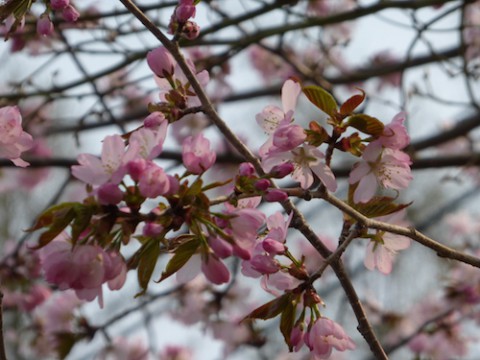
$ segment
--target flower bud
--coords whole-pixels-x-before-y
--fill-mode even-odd
[[[239,170],[238,172],[240,176],[249,176],[254,175],[255,171],[253,164],[246,162],[239,164]]]
[[[286,248],[284,244],[276,240],[270,238],[266,238],[262,243],[262,246],[265,251],[271,254],[276,254],[276,255],[285,253]]]
[[[56,10],[62,10],[66,8],[70,3],[70,1],[68,0],[50,0],[50,5],[51,9]]]
[[[269,189],[271,190],[267,190],[263,197],[265,201],[270,202],[280,202],[284,201],[288,198],[288,194],[281,190],[277,189]]]
[[[157,111],[148,115],[144,120],[144,127],[156,130],[160,124],[166,121],[165,115],[162,113]]]
[[[264,191],[268,189],[271,185],[271,184],[270,180],[266,179],[260,179],[256,181],[254,185],[257,190]]]
[[[110,205],[110,204],[114,205],[120,203],[123,199],[123,193],[117,184],[107,183],[100,186],[97,191],[98,201],[103,205]]]
[[[273,167],[269,174],[272,178],[283,178],[288,175],[292,173],[294,170],[294,166],[292,163],[288,162]]]
[[[52,34],[54,30],[54,26],[50,19],[48,15],[44,14],[38,19],[37,23],[36,28],[38,34],[42,36],[48,36]]]
[[[174,74],[175,62],[174,58],[168,51],[165,47],[159,47],[147,53],[147,63],[150,68],[158,77],[163,78],[170,77]]]
[[[79,18],[80,14],[72,5],[69,5],[63,10],[62,15],[65,21],[70,22],[75,22]]]
[[[187,21],[183,27],[181,33],[183,37],[189,40],[193,40],[197,38],[200,32],[200,28],[198,24],[192,21]]]
[[[195,17],[196,11],[195,5],[180,5],[176,8],[175,13],[175,19],[180,23],[184,23],[190,18],[191,18]]]

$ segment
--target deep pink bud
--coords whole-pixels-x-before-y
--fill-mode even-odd
[[[138,158],[140,159],[135,159],[127,163],[126,168],[127,166],[127,171],[128,173],[135,182],[138,182],[141,175],[144,172],[147,167],[147,161],[142,158]]]
[[[255,171],[253,164],[246,162],[239,164],[239,175],[242,176],[249,176],[254,175]]]
[[[285,201],[288,197],[288,196],[284,191],[277,189],[271,189],[266,191],[263,197],[267,202],[280,202]]]
[[[165,47],[159,47],[147,53],[147,63],[150,68],[157,76],[161,78],[170,77],[174,74],[175,62],[174,58],[168,51]]]
[[[266,238],[262,243],[262,246],[264,250],[271,254],[276,254],[276,255],[285,253],[286,248],[284,244],[276,240],[270,238]]]
[[[260,179],[256,181],[254,185],[257,190],[264,191],[268,189],[271,185],[271,184],[270,180],[266,179]]]
[[[211,282],[215,284],[220,284],[227,283],[230,279],[230,273],[228,269],[223,262],[218,259],[213,255],[209,255],[206,262],[202,262],[201,269],[207,279]]]
[[[44,14],[39,18],[37,22],[36,29],[38,34],[44,36],[48,36],[52,34],[54,30],[54,26],[50,19],[48,15]]]
[[[195,17],[196,11],[196,7],[193,5],[180,5],[176,8],[175,13],[175,19],[180,23],[184,23],[190,18],[191,18]]]
[[[208,238],[208,242],[211,248],[218,257],[222,258],[226,258],[232,255],[233,251],[233,249],[232,245],[225,240],[217,236],[213,236]]]
[[[272,178],[283,178],[288,175],[292,173],[294,170],[294,166],[292,163],[288,162],[280,165],[277,165],[273,167],[269,174]]]
[[[50,0],[50,5],[51,9],[56,10],[62,10],[66,8],[69,5],[70,1],[71,0]]]
[[[178,193],[180,185],[177,177],[171,175],[167,175],[169,183],[169,190],[164,194],[165,196],[172,195]]]
[[[69,5],[63,10],[62,15],[65,21],[70,22],[75,22],[79,18],[80,14],[72,5]]]
[[[149,165],[141,175],[138,184],[140,192],[143,196],[150,198],[154,198],[158,196],[163,195],[168,192],[170,184],[169,179],[163,169],[154,163],[150,163]]]
[[[164,229],[164,227],[160,224],[150,222],[146,222],[143,228],[142,233],[145,236],[153,237],[158,235],[161,234]]]
[[[187,21],[183,27],[182,30],[182,36],[189,40],[193,40],[197,38],[200,32],[200,28],[198,24],[192,21]]]
[[[100,203],[103,205],[116,204],[120,203],[123,199],[123,193],[117,184],[107,183],[100,186],[97,191],[97,195]]]

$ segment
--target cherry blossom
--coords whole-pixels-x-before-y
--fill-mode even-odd
[[[376,141],[369,144],[365,149],[362,156],[364,161],[355,164],[353,169],[350,174],[349,181],[350,184],[358,184],[357,188],[354,193],[354,200],[356,203],[361,202],[368,202],[374,195],[379,185],[385,188],[395,189],[399,190],[407,187],[412,179],[410,166],[411,162],[410,157],[405,153],[401,151],[382,147],[380,142]]]
[[[309,347],[313,359],[328,359],[332,352],[333,348],[339,351],[351,350],[355,349],[355,344],[351,338],[347,335],[342,327],[337,323],[326,317],[321,317],[311,326],[305,334],[304,337],[305,344]]]
[[[71,168],[73,176],[84,182],[93,185],[102,185],[109,181],[117,185],[122,179],[126,171],[124,164],[125,145],[123,139],[118,135],[110,135],[105,138],[103,142],[102,150],[100,159],[93,155],[89,154],[80,154],[77,159],[80,165],[75,165]]]
[[[406,237],[388,232],[378,231],[374,237],[367,246],[364,262],[365,266],[370,270],[374,270],[376,267],[382,273],[387,275],[392,271],[393,263],[396,254],[399,250],[403,250],[409,247],[411,243],[410,239]],[[403,219],[405,215],[405,211],[400,211],[389,215],[377,218],[378,220],[394,224],[403,225],[406,223]]]
[[[188,171],[194,174],[200,174],[204,172],[210,168],[214,163],[216,159],[216,153],[210,149],[210,142],[200,132],[200,134],[186,138],[183,142],[182,151],[182,159],[184,164]]]
[[[25,167],[29,165],[29,163],[19,158],[22,153],[30,149],[34,145],[32,136],[22,129],[22,118],[18,107],[14,106],[7,106],[0,109],[0,157],[10,159],[16,166]]]

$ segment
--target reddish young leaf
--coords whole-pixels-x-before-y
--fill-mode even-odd
[[[290,295],[291,294],[287,293],[279,297],[266,303],[252,311],[249,315],[248,315],[242,320],[253,319],[260,319],[265,320],[273,318],[282,313],[290,302]]]
[[[364,101],[365,97],[365,93],[362,89],[358,89],[363,94],[359,95],[360,94],[354,95],[345,101],[341,106],[339,110],[339,113],[343,115],[349,115]]]

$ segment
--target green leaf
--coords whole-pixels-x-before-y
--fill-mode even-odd
[[[302,89],[304,94],[306,95],[309,100],[321,110],[327,114],[334,119],[338,106],[335,100],[332,95],[322,88],[318,86],[310,85],[312,86],[307,86]]]
[[[176,272],[185,265],[186,262],[194,255],[200,244],[200,242],[196,239],[185,242],[176,249],[175,253],[168,263],[158,282],[160,282],[164,280]]]
[[[160,253],[160,249],[159,245],[157,241],[152,241],[147,243],[139,259],[137,274],[139,284],[142,289],[140,293],[136,294],[135,297],[142,295],[146,292],[150,280],[154,270]]]
[[[383,132],[384,128],[384,124],[379,120],[375,118],[365,114],[356,114],[349,117],[346,125],[354,128],[366,134],[374,136],[380,136]]]
[[[354,95],[345,101],[341,106],[339,110],[339,113],[343,115],[349,115],[364,101],[365,97],[365,93],[362,89],[358,89],[363,94],[359,95],[360,94]]]
[[[293,347],[291,343],[290,338],[294,324],[295,317],[296,313],[296,302],[292,301],[289,301],[282,313],[280,324],[280,330],[284,337],[285,341],[288,346],[290,351],[293,351]]]
[[[353,207],[358,211],[364,215],[370,218],[374,218],[391,214],[401,210],[411,205],[412,202],[404,204],[396,204],[393,202],[397,199],[395,198],[384,196],[377,196],[373,198],[368,202],[364,203],[354,204]]]
[[[255,319],[261,319],[265,320],[270,319],[275,317],[284,311],[290,302],[290,295],[291,294],[287,293],[283,295],[262,305],[254,310],[242,320]]]

